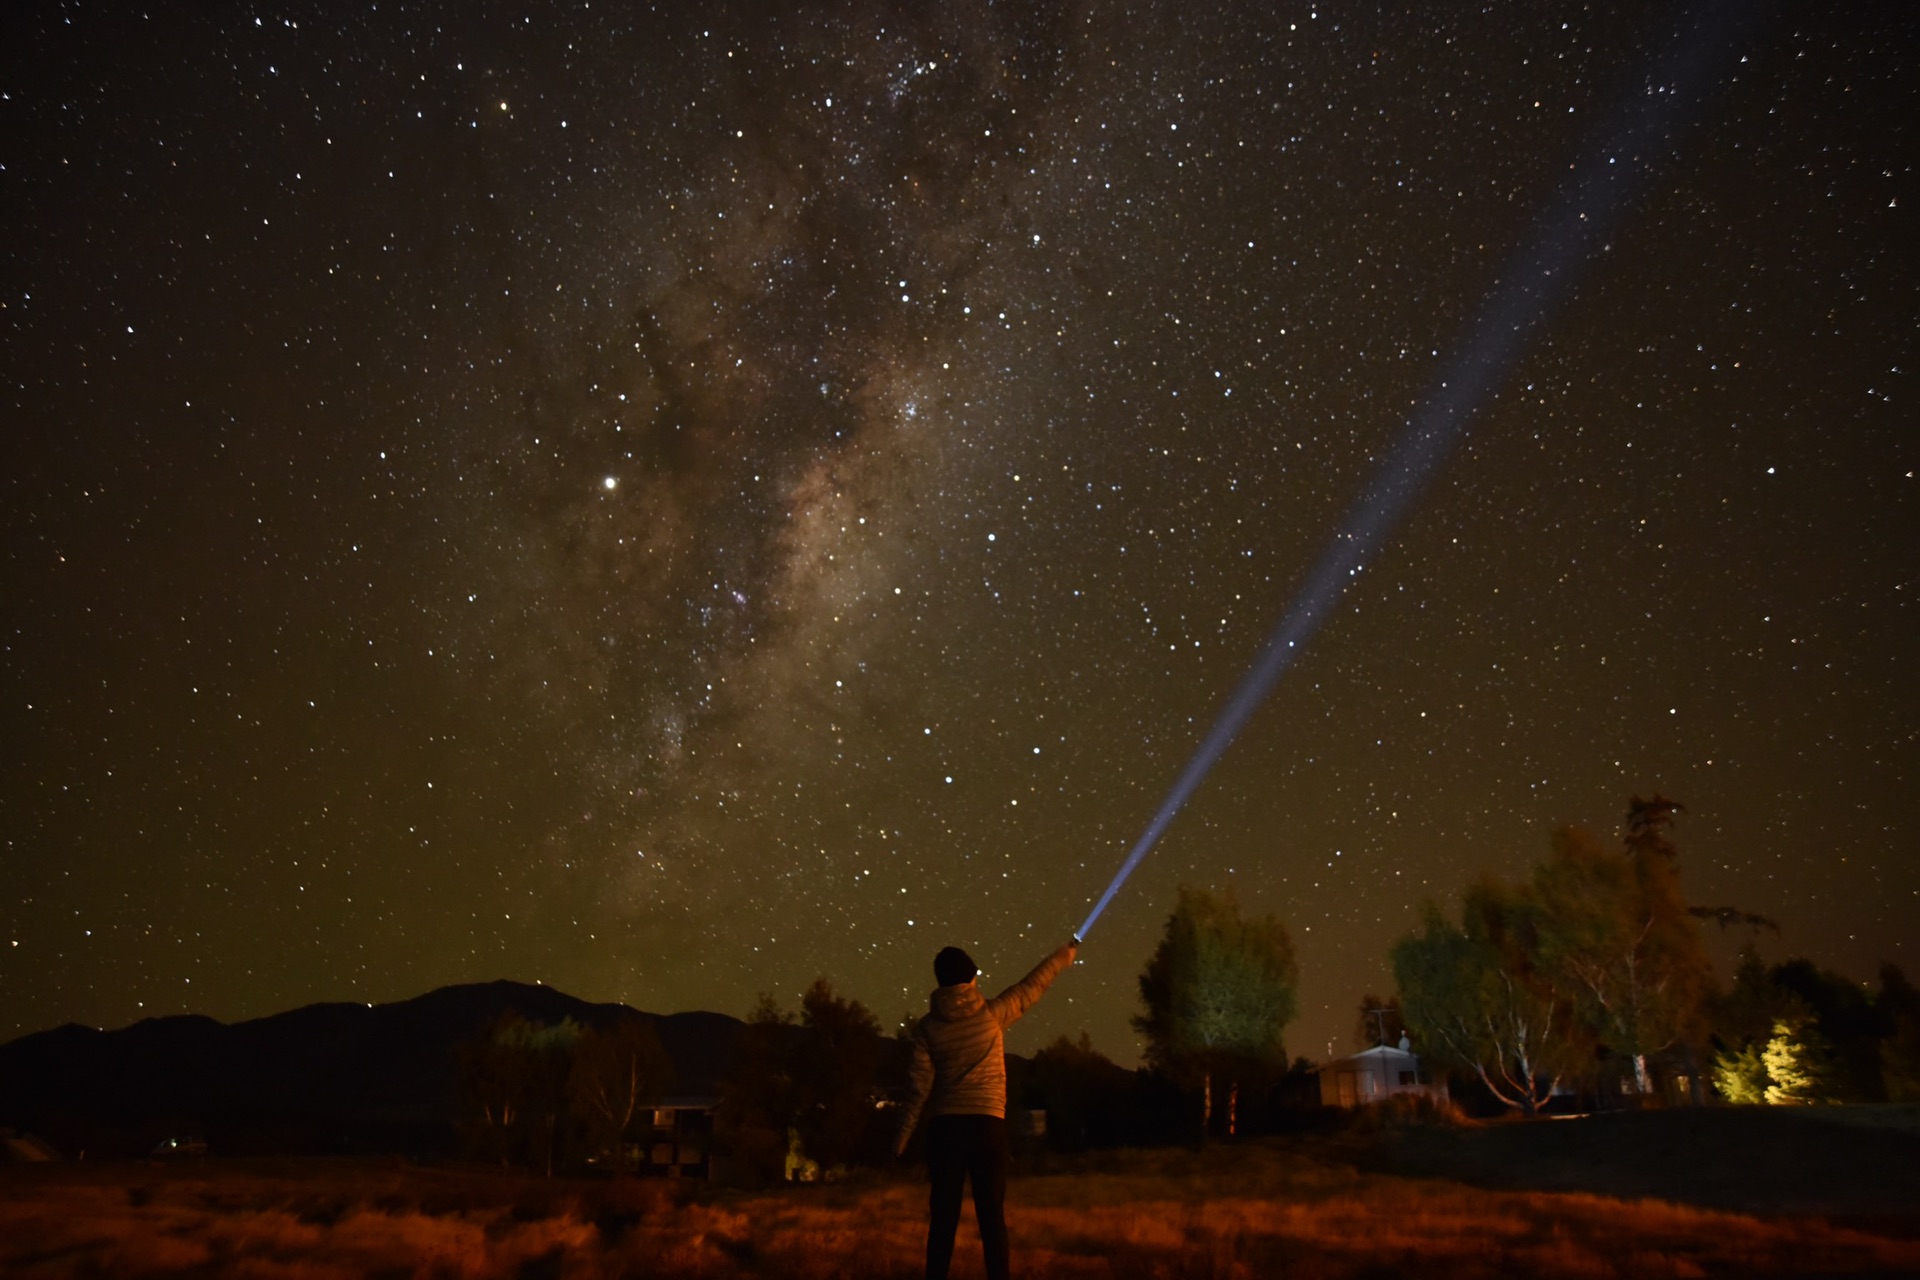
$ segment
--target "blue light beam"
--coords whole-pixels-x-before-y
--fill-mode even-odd
[[[1651,170],[1656,153],[1670,144],[1670,127],[1712,69],[1736,44],[1732,29],[1741,16],[1739,0],[1723,0],[1704,7],[1681,27],[1663,56],[1624,98],[1611,120],[1590,135],[1593,145],[1496,284],[1446,373],[1423,401],[1280,622],[1075,936],[1082,940],[1326,619],[1328,613],[1404,515],[1482,402],[1501,382],[1558,303],[1570,292],[1576,270],[1585,264]]]

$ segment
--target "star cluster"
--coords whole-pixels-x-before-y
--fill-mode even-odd
[[[8,16],[0,137],[7,619],[0,712],[14,756],[0,799],[0,1034],[190,1010],[232,1017],[507,975],[654,1009],[747,1007],[824,974],[889,1020],[921,1004],[934,949],[956,941],[1009,981],[1069,931],[1101,889],[1609,110],[1635,92],[1678,20],[1667,5],[1360,11],[1339,4],[630,6],[537,2],[507,10],[435,3],[144,15],[47,4]],[[1919,729],[1913,195],[1920,22],[1890,2],[1730,24],[1628,207],[1494,389],[1434,481],[1133,882],[1015,1048],[1080,1028],[1129,1061],[1135,980],[1180,882],[1223,887],[1290,924],[1304,975],[1296,1053],[1342,1038],[1420,902],[1535,861],[1561,822],[1614,831],[1630,794],[1663,791],[1689,806],[1678,837],[1691,896],[1781,918],[1786,946],[1865,978],[1882,957],[1910,965],[1920,912]]]

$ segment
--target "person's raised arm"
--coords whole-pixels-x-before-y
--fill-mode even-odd
[[[1017,1020],[1041,997],[1061,971],[1071,964],[1077,952],[1079,940],[1075,939],[1055,950],[1021,980],[988,1002],[988,1007],[1003,1027]]]

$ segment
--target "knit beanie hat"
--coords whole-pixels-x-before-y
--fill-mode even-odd
[[[948,946],[938,953],[934,962],[934,969],[939,984],[944,987],[967,983],[977,975],[978,969],[968,954],[958,947]]]

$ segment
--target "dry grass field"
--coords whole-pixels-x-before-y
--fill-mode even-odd
[[[374,1162],[208,1160],[197,1164],[20,1166],[0,1170],[0,1273],[10,1277],[209,1275],[294,1280],[359,1277],[905,1277],[918,1275],[924,1217],[923,1186],[911,1175],[754,1194],[657,1181],[587,1182]],[[1911,1214],[1879,1212],[1855,1222],[1793,1213],[1758,1214],[1565,1190],[1509,1190],[1357,1168],[1355,1139],[1266,1142],[1205,1150],[1108,1153],[1048,1164],[1017,1176],[1009,1199],[1017,1273],[1027,1277],[1648,1277],[1722,1275],[1920,1275],[1920,1222]],[[980,1274],[977,1242],[964,1224],[955,1274]],[[1444,1136],[1421,1135],[1415,1155],[1431,1164]]]

